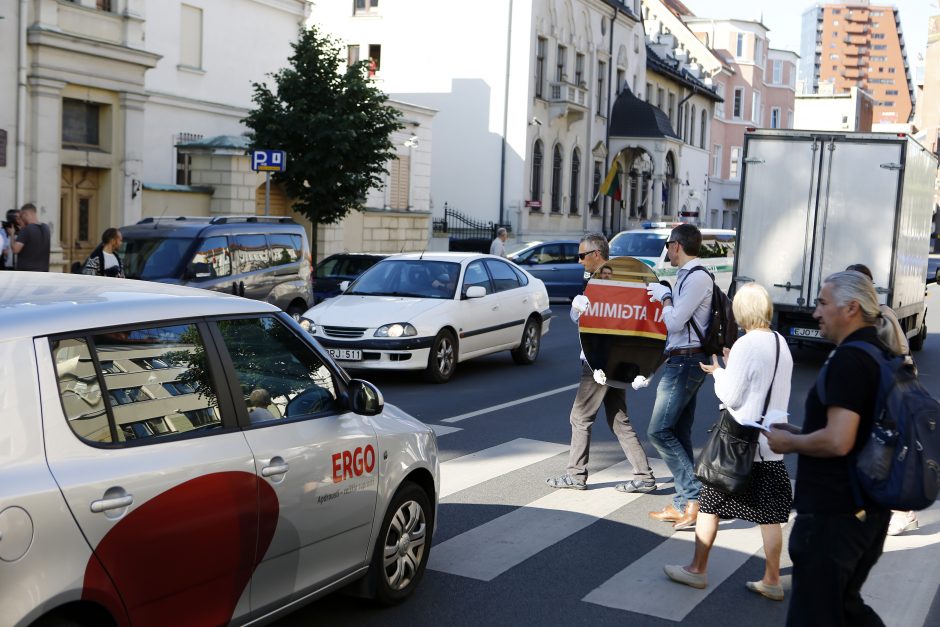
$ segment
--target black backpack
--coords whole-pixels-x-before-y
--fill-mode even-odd
[[[706,354],[721,356],[724,348],[730,348],[739,336],[738,326],[733,313],[731,300],[714,282],[714,277],[704,266],[695,266],[689,270],[688,274],[683,278],[683,284],[692,273],[698,270],[706,272],[713,281],[709,322],[704,335],[694,320],[694,316],[690,318],[689,323],[699,340],[703,350]]]
[[[863,505],[859,490],[875,503],[883,507],[903,511],[926,509],[934,503],[940,490],[940,403],[930,395],[917,378],[912,368],[905,365],[903,357],[887,358],[882,351],[870,343],[862,341],[852,341],[839,346],[858,348],[873,358],[880,368],[880,380],[871,432],[863,448],[855,456],[855,470],[851,473],[854,497],[859,506]],[[821,402],[826,406],[825,387],[828,360],[818,375],[816,389]]]

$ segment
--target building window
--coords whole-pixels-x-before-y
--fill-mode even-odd
[[[772,78],[772,82],[779,85],[783,83],[783,65],[782,61],[778,60],[773,60]]]
[[[759,126],[763,123],[761,112],[761,97],[760,93],[755,91],[752,95],[752,103],[751,120]]]
[[[377,44],[369,44],[369,76],[371,77],[376,75],[381,69],[381,45]]]
[[[597,114],[606,118],[606,78],[607,70],[605,61],[598,61],[598,67],[597,90]]]
[[[530,200],[537,201],[541,201],[542,193],[542,189],[541,185],[542,179],[543,153],[542,144],[541,140],[536,140],[534,145],[533,152],[530,194]]]
[[[572,154],[570,190],[569,196],[570,200],[569,211],[572,214],[578,214],[579,208],[580,157],[580,152],[578,148],[575,148]]]
[[[101,105],[94,103],[70,99],[62,99],[62,145],[99,146],[100,142],[99,126],[100,122]]]
[[[566,61],[567,51],[566,47],[559,45],[557,49],[556,68],[556,73],[555,82],[562,82],[566,80]]]
[[[696,128],[695,129],[697,114],[696,107],[692,104],[688,119],[689,125],[688,137],[687,140],[690,145],[694,145],[695,132]]]
[[[886,50],[888,45],[884,44],[878,44],[872,46],[872,49],[877,50]]]
[[[715,105],[715,114],[718,119],[723,119],[725,114],[724,109],[724,97],[725,91],[724,84],[719,83],[717,86],[716,92],[722,100]]]
[[[739,175],[739,167],[740,151],[740,147],[732,147],[731,151],[730,160],[730,180],[738,179]]]
[[[708,120],[707,109],[703,109],[701,112],[700,131],[700,142],[699,144],[700,148],[705,149],[707,148],[707,130]]]
[[[762,64],[762,43],[760,38],[755,38],[755,42],[754,53],[755,64],[760,65]]]
[[[647,82],[646,84],[645,99],[648,103],[652,100],[653,88],[651,83]]]
[[[543,89],[545,66],[545,54],[547,41],[545,38],[539,37],[537,40],[535,78],[535,94],[537,98],[543,98]]]
[[[734,90],[733,105],[733,119],[741,119],[743,114],[742,110],[743,106],[744,88],[737,88]]]
[[[721,178],[722,172],[722,146],[715,144],[712,157],[712,176],[716,178]]]
[[[885,95],[893,95],[895,96],[899,94],[899,91],[897,90],[886,90]]]
[[[391,163],[390,173],[389,208],[395,210],[407,210],[410,206],[409,187],[410,189],[410,157],[407,155],[399,155]]]
[[[202,69],[203,9],[182,4],[181,8],[180,49],[180,66],[191,68]]]
[[[617,74],[616,93],[619,95],[626,85],[625,72],[623,69],[617,68]]]
[[[743,57],[744,51],[744,33],[738,33],[736,40],[736,57]]]
[[[894,67],[889,67],[887,70],[888,73],[896,73],[896,68]]]
[[[584,54],[580,53],[576,53],[575,80],[575,84],[580,87],[584,87],[586,83],[585,84],[584,77]]]
[[[877,40],[885,39],[886,36],[885,33],[874,33],[871,35],[871,39],[879,39]]]
[[[360,60],[360,45],[348,45],[347,48],[347,67],[352,66]]]
[[[779,107],[772,107],[771,109],[770,128],[775,129],[780,128],[780,119],[781,111]]]
[[[667,113],[669,118],[673,125],[673,128],[677,128],[676,123],[675,94],[669,91],[668,98],[668,108]]]
[[[176,134],[174,141],[174,146],[177,146],[176,151],[176,171],[175,182],[179,185],[191,185],[191,155],[184,152],[179,149],[178,145],[191,143],[202,139],[204,135],[184,132]]]
[[[101,11],[110,12],[112,11],[112,4],[111,0],[96,0],[96,8]]]
[[[556,144],[553,151],[552,175],[551,184],[551,212],[556,213],[561,212],[561,190],[562,174],[563,158],[561,146]]]
[[[591,215],[597,215],[599,212],[599,191],[602,180],[602,165],[600,161],[595,161],[594,166],[592,186],[592,200],[590,203]]]
[[[379,0],[354,0],[354,16],[374,14],[378,11]]]
[[[665,90],[662,88],[657,88],[657,107],[664,111],[665,111],[665,106],[666,102],[665,97]]]

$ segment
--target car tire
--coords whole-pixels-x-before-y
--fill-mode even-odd
[[[427,493],[415,483],[405,481],[392,499],[384,517],[372,556],[369,573],[371,587],[376,601],[383,605],[393,605],[401,602],[413,593],[424,574],[430,553],[433,524],[433,509]]]
[[[522,337],[520,344],[517,348],[511,350],[511,354],[515,363],[521,365],[529,365],[535,362],[538,356],[540,350],[541,330],[541,325],[537,318],[533,316],[528,319],[523,330]]]
[[[427,380],[434,383],[446,383],[451,379],[456,368],[458,355],[458,348],[455,336],[451,331],[445,329],[440,331],[433,341],[429,355],[427,368],[425,374]]]
[[[301,317],[306,311],[308,309],[304,303],[292,303],[288,308],[286,312],[289,315],[296,321],[299,322]]]
[[[923,349],[923,348],[927,333],[926,322],[921,328],[920,332],[909,341],[909,347],[911,351],[919,351]]]

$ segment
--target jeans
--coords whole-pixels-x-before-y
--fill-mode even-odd
[[[608,425],[617,438],[634,472],[634,477],[643,480],[650,480],[654,478],[645,452],[630,422],[626,412],[625,390],[598,384],[593,378],[593,372],[587,364],[582,361],[579,386],[570,416],[572,434],[567,473],[576,481],[586,482],[588,474],[587,468],[592,427],[603,402]]]
[[[656,398],[648,429],[648,436],[673,475],[676,492],[672,503],[678,511],[683,512],[688,501],[698,501],[701,485],[693,470],[693,452],[691,433],[698,391],[705,379],[706,373],[700,369],[700,363],[710,363],[709,357],[703,353],[669,357],[661,369],[663,373],[657,388]]]
[[[868,511],[865,521],[859,521],[854,514],[797,514],[789,542],[789,553],[793,562],[791,595],[787,621],[788,626],[866,627],[884,626],[882,620],[862,599],[860,591],[869,573],[881,555],[890,519],[890,511]]]

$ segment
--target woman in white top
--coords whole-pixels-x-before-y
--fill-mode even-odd
[[[748,589],[774,600],[782,600],[784,596],[780,583],[779,568],[782,545],[782,524],[787,523],[792,503],[791,483],[781,455],[770,451],[766,438],[761,434],[748,488],[738,496],[720,492],[703,483],[700,499],[700,511],[696,524],[696,540],[693,561],[687,566],[665,566],[666,575],[675,581],[697,588],[706,588],[708,556],[717,534],[719,519],[740,519],[760,524],[766,560],[764,577],[760,580],[746,583]],[[733,300],[733,311],[737,322],[746,332],[725,355],[725,368],[721,368],[715,356],[712,365],[701,365],[702,369],[713,375],[716,395],[737,422],[761,421],[767,390],[771,389],[767,415],[777,412],[778,418],[764,419],[763,424],[786,421],[793,362],[785,340],[771,330],[772,304],[767,291],[760,285],[748,283],[739,290]]]

